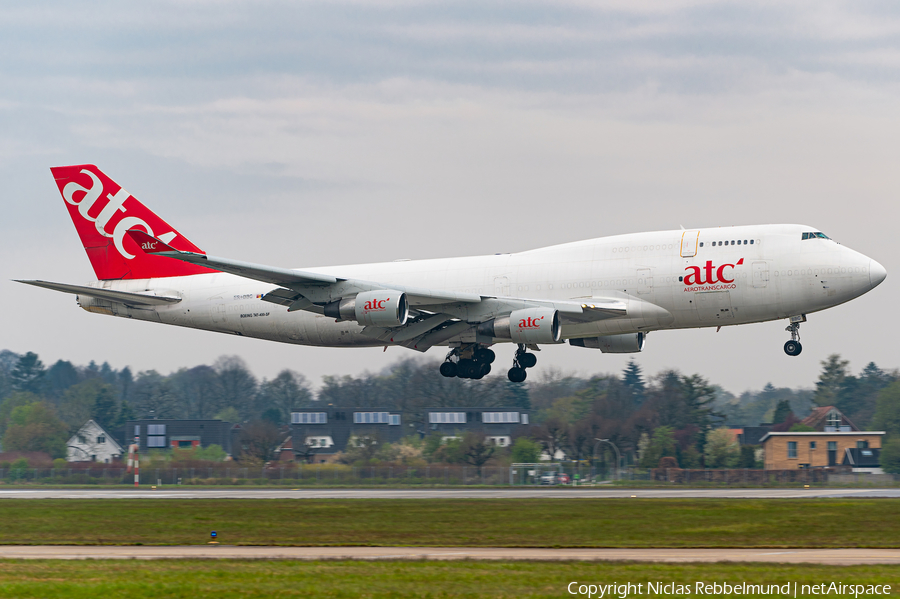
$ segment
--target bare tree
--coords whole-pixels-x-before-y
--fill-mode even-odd
[[[274,458],[275,450],[282,441],[284,436],[273,423],[265,421],[255,421],[244,426],[240,438],[243,456],[265,462],[269,462]]]

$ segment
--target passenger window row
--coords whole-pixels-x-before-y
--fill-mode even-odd
[[[753,239],[743,241],[739,239],[740,240],[720,241],[716,241],[710,243],[711,247],[725,246],[732,245],[740,245],[755,244]],[[704,242],[700,242],[699,246],[704,248]]]

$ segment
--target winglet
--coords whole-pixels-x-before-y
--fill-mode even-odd
[[[148,254],[156,254],[173,253],[178,254],[182,252],[171,247],[163,241],[137,229],[132,229],[127,231],[127,235],[135,242],[142,251]]]

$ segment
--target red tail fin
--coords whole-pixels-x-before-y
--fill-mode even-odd
[[[125,232],[130,229],[140,229],[179,250],[202,253],[203,252],[92,164],[50,168],[98,279],[132,279],[179,276],[213,272],[206,268],[142,252],[134,241]]]

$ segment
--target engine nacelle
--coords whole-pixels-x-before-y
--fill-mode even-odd
[[[355,320],[362,326],[394,327],[406,325],[409,315],[409,304],[405,293],[393,290],[377,290],[359,293],[354,298],[346,298],[324,305],[324,315],[343,320]]]
[[[500,317],[481,324],[478,328],[478,333],[495,338],[509,339],[516,343],[534,344],[541,343],[556,343],[560,342],[561,329],[557,310],[546,308],[530,308],[511,312],[509,316]]]
[[[621,334],[569,340],[570,345],[581,347],[599,349],[604,353],[634,353],[641,352],[644,344],[645,335],[641,332],[630,334]]]

